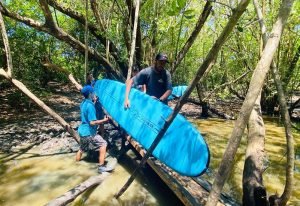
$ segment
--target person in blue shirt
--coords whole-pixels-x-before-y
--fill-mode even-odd
[[[102,108],[102,106],[100,102],[98,97],[96,97],[96,99],[95,97],[93,101],[95,104],[96,112],[96,116],[98,120],[104,118],[104,112]],[[93,77],[93,73],[92,72],[88,72],[86,76],[86,82],[85,86],[88,85],[92,86],[93,88],[96,82],[98,80]],[[104,126],[102,123],[100,126],[99,124],[99,128],[100,134],[103,138],[104,136]]]
[[[106,153],[107,143],[103,138],[103,137],[97,134],[97,126],[109,121],[109,117],[105,117],[102,119],[98,120],[96,114],[96,109],[93,101],[95,97],[93,86],[87,85],[82,88],[81,92],[85,98],[82,102],[80,106],[81,118],[81,123],[78,129],[78,133],[80,137],[80,148],[76,155],[76,161],[79,161],[81,159],[83,152],[86,152],[90,150],[99,151],[99,162],[98,171],[99,173],[112,171],[114,169],[105,165],[105,157]]]

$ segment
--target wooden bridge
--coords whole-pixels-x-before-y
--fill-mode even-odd
[[[147,161],[148,164],[157,174],[165,183],[186,206],[194,206],[205,205],[211,188],[211,184],[207,181],[200,177],[189,177],[180,175],[174,171],[170,169],[159,161],[154,158],[149,158]],[[238,202],[229,196],[222,193],[222,194],[219,200],[218,206],[226,205],[227,206],[241,206]],[[127,139],[136,151],[142,156],[144,156],[146,152],[136,141],[129,137]]]

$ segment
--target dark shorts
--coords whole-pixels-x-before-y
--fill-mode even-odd
[[[91,136],[85,137],[81,137],[80,140],[80,150],[84,152],[91,151],[99,151],[100,147],[107,146],[107,142],[98,134],[93,137]]]

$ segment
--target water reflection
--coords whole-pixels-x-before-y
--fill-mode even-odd
[[[267,157],[266,166],[267,168],[263,176],[265,185],[267,189],[268,194],[272,195],[276,193],[281,194],[284,188],[285,182],[286,147],[285,144],[286,142],[284,128],[279,123],[277,118],[264,118],[266,130],[265,149]],[[217,168],[221,160],[223,154],[227,146],[228,138],[229,140],[234,125],[234,121],[230,121],[215,119],[209,119],[207,120],[194,120],[194,122],[205,136],[211,152],[211,162],[210,166],[212,169],[212,175],[207,176],[212,182]],[[233,170],[225,187],[225,191],[241,201],[242,187],[242,177],[244,162],[244,156],[246,148],[246,136],[242,137],[241,145],[237,152],[234,165]],[[292,196],[290,200],[290,205],[300,205],[300,150],[300,134],[295,132],[293,134],[295,142],[296,155],[295,168],[295,185]]]

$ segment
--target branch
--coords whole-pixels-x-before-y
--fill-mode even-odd
[[[171,68],[171,72],[174,73],[176,69],[181,62],[192,45],[196,39],[201,30],[209,15],[212,9],[211,1],[207,1],[203,9],[202,13],[199,17],[195,27],[192,33],[189,38],[184,45],[181,50],[177,55],[174,62],[173,63]]]
[[[45,59],[41,62],[44,67],[50,70],[55,70],[53,71],[61,72],[67,75],[69,79],[75,86],[78,91],[80,91],[82,89],[82,85],[79,84],[74,77],[71,72],[50,62],[49,59],[45,58],[47,59]]]
[[[2,36],[3,41],[5,49],[6,60],[7,68],[8,68],[7,71],[7,75],[10,77],[12,77],[12,70],[13,66],[12,63],[12,59],[10,50],[9,43],[6,30],[5,25],[2,14],[0,12],[0,24]]]
[[[266,75],[268,72],[274,55],[278,46],[283,30],[288,18],[293,4],[293,0],[283,0],[279,12],[277,20],[273,27],[271,35],[267,42],[267,43],[260,59],[257,64],[251,79],[250,85],[244,102],[242,106],[237,120],[228,143],[213,184],[213,187],[208,199],[206,206],[212,206],[216,205],[219,196],[227,178],[229,175],[234,161],[234,157],[236,153],[240,143],[243,134],[254,106],[256,100],[261,91]],[[248,4],[249,0],[243,3]]]
[[[39,0],[40,6],[42,10],[45,17],[45,24],[48,25],[46,26],[55,30],[57,29],[57,25],[52,16],[52,14],[50,10],[48,5],[47,0]]]
[[[91,4],[91,7],[93,12],[96,19],[96,21],[99,26],[100,31],[105,31],[105,29],[103,21],[100,15],[99,8],[99,6],[96,0],[90,0]]]
[[[207,2],[211,2],[219,4],[224,6],[232,10],[233,12],[234,8],[226,4],[221,2],[217,2],[216,0],[207,0]]]
[[[218,90],[222,88],[228,86],[226,85],[231,85],[237,82],[245,77],[250,71],[248,71],[246,72],[234,80],[233,80],[229,82],[227,82],[219,86],[209,93],[203,100],[204,101],[205,101],[214,93]]]
[[[50,5],[62,13],[72,18],[77,21],[83,25],[85,24],[85,17],[81,14],[69,8],[65,7],[58,3],[57,2],[56,0],[47,0],[49,4]],[[88,23],[88,28],[92,35],[94,35],[101,43],[105,48],[106,46],[106,44],[108,40],[103,34],[103,30],[99,29],[97,26],[91,23]],[[114,58],[122,70],[125,68],[127,69],[127,65],[119,58],[123,55],[120,55],[120,52],[114,44],[109,39],[109,45],[108,45],[110,49],[110,53]],[[93,1],[95,0],[91,0],[91,2]],[[97,16],[96,19],[97,21]]]
[[[47,24],[43,24],[39,22],[29,18],[21,16],[16,13],[10,11],[5,7],[1,1],[0,2],[0,10],[4,15],[9,17],[15,20],[23,23],[40,31],[47,33],[68,44],[73,48],[77,50],[81,53],[84,54],[85,50],[85,45],[78,40],[73,37],[60,28],[49,28]],[[92,48],[88,48],[89,54],[91,58],[99,62],[103,65],[106,70],[107,73],[112,75],[116,78],[120,80],[124,80],[124,78],[118,71],[114,71],[112,66],[108,61]]]

